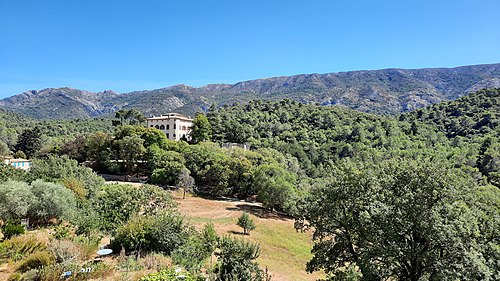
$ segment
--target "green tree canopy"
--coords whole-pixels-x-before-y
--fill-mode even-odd
[[[243,212],[241,216],[238,218],[237,225],[243,228],[244,232],[244,235],[250,234],[250,231],[255,229],[256,227],[253,221],[247,212]]]
[[[296,178],[294,174],[287,171],[276,163],[274,164],[267,164],[259,166],[255,171],[254,186],[257,193],[257,199],[262,202],[264,207],[272,209],[278,207],[284,210],[289,210],[293,208],[296,194],[296,190],[295,186]]]
[[[15,146],[15,151],[23,151],[26,155],[29,158],[33,157],[42,147],[42,135],[41,130],[37,127],[31,129],[26,129],[19,135],[18,140]]]
[[[452,168],[438,160],[409,160],[396,159],[373,165],[358,163],[349,163],[341,165],[328,183],[316,186],[301,206],[303,213],[296,225],[301,228],[313,227],[315,244],[312,251],[314,258],[306,264],[308,271],[323,270],[332,275],[341,275],[346,265],[351,264],[359,267],[364,280],[494,280],[498,274],[498,264],[491,264],[491,259],[498,259],[499,234],[486,231],[490,227],[498,227],[498,220],[492,218],[499,213],[488,207],[477,194],[479,190],[472,179],[460,171]],[[499,192],[491,195],[498,206]]]
[[[211,141],[212,129],[211,125],[206,116],[202,114],[198,114],[193,121],[193,125],[190,134],[191,139],[191,143],[196,144],[200,142],[207,141]]]

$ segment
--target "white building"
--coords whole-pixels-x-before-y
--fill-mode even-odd
[[[177,113],[169,113],[167,114],[163,114],[158,117],[152,116],[154,117],[147,118],[147,127],[153,127],[158,129],[164,132],[169,140],[173,140],[177,141],[183,138],[189,139],[189,133],[192,127],[193,123],[193,119],[190,118]]]
[[[3,160],[3,164],[10,165],[14,167],[15,168],[25,170],[29,170],[31,166],[31,164],[30,160],[20,158],[16,159],[14,159],[11,157],[4,157]]]

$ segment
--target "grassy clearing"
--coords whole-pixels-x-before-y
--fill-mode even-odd
[[[211,200],[190,196],[182,200],[182,194],[174,192],[173,196],[179,204],[180,211],[195,227],[201,227],[208,222],[213,223],[219,235],[228,235],[259,243],[261,248],[261,254],[257,262],[263,267],[267,267],[275,281],[281,280],[285,281],[315,280],[324,277],[321,273],[309,274],[305,271],[305,263],[311,259],[310,249],[312,249],[311,234],[296,232],[293,226],[293,220],[267,212],[257,204],[235,201],[227,201]],[[252,231],[250,235],[242,236],[242,229],[236,225],[237,219],[243,211],[249,212],[256,225],[256,229]]]

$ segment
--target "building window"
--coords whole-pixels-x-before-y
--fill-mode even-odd
[[[166,130],[169,130],[170,128],[169,124],[166,125]]]
[[[182,130],[186,131],[184,130],[186,130],[186,126],[182,126]]]
[[[176,138],[176,134],[173,134],[173,138],[175,139]]]
[[[154,125],[150,125],[150,127],[154,127]]]
[[[165,126],[164,125],[160,125],[160,130],[165,130]]]
[[[159,129],[159,126],[157,125],[154,127],[157,129]]]
[[[174,131],[176,128],[176,124],[174,122],[173,127]]]
[[[168,140],[169,138],[169,133],[166,133],[166,136]]]

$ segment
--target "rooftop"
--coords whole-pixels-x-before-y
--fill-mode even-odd
[[[149,120],[157,120],[174,119],[180,119],[189,121],[193,121],[193,119],[189,117],[182,115],[178,113],[168,113],[166,114],[162,114],[159,116],[153,116],[146,119]]]

